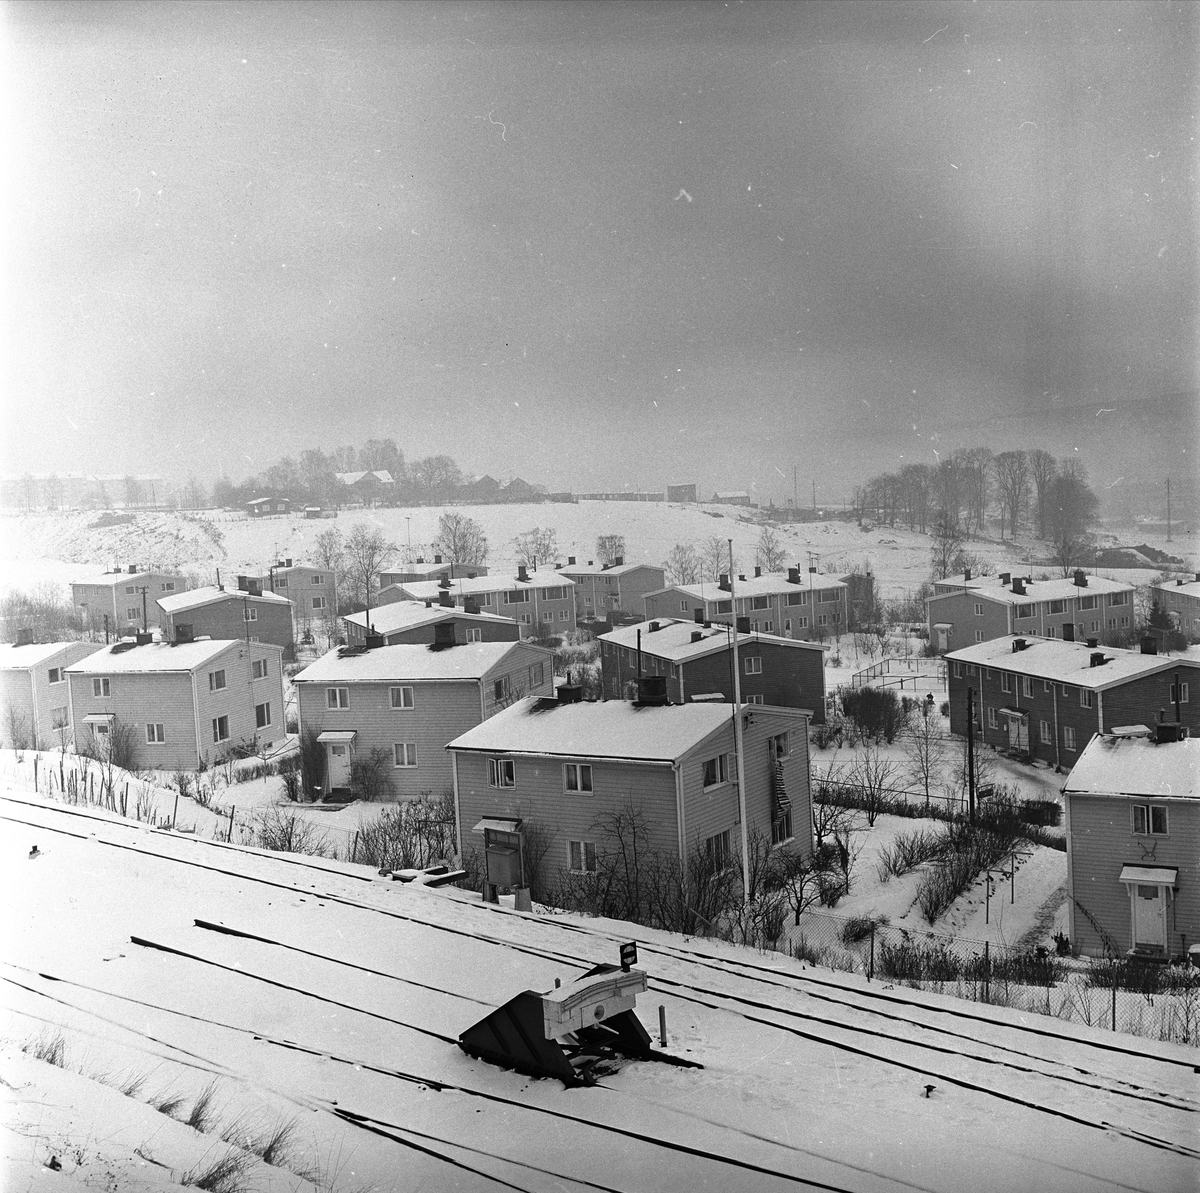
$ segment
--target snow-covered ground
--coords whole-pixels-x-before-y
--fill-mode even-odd
[[[0,860],[10,909],[4,949],[4,1185],[10,1190],[167,1190],[230,1155],[246,1168],[235,1188],[271,1190],[563,1189],[654,1190],[823,1188],[839,1190],[1190,1189],[1197,1170],[1194,1051],[818,970],[783,957],[606,922],[488,908],[473,893],[402,886],[362,868],[220,845],[45,801],[9,782],[0,791]],[[522,989],[547,990],[599,961],[615,961],[619,940],[636,937],[650,984],[637,1012],[655,1035],[657,1006],[667,1009],[667,1052],[702,1063],[702,1070],[633,1061],[584,1090],[504,1071],[464,1055],[454,1043],[467,1026]],[[267,1134],[289,1126],[291,1142],[259,1159]],[[196,921],[252,933],[255,939],[219,934]],[[212,1084],[209,1113],[196,1103]]]

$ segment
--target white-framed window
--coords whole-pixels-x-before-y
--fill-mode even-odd
[[[1034,617],[1036,612],[1035,604],[1031,603],[1024,603],[1016,605],[1015,615],[1017,619],[1025,619]]]
[[[1034,682],[1031,676],[1021,676],[1021,693],[1023,698],[1032,698],[1034,694]]]
[[[1012,674],[1005,672],[1001,672],[1001,691],[1007,693],[1011,693],[1012,689]]]
[[[160,744],[165,743],[165,727],[163,723],[145,723],[146,742],[149,744]]]
[[[216,691],[225,689],[227,685],[226,678],[226,673],[224,669],[219,669],[208,674],[209,687],[210,691]]]
[[[1044,636],[1050,638],[1055,638],[1057,635],[1057,627],[1053,625],[1050,625],[1045,628]]]
[[[1189,682],[1179,681],[1171,683],[1170,696],[1171,703],[1177,702],[1181,704],[1189,703]]]
[[[51,714],[51,724],[53,729],[61,729],[66,727],[69,723],[68,706],[52,707]]]
[[[1098,633],[1101,627],[1101,622],[1097,620],[1093,620],[1090,624],[1091,632],[1094,633]]]
[[[770,759],[775,760],[781,760],[787,758],[790,754],[790,740],[788,732],[771,736],[768,745]]]
[[[478,627],[466,627],[466,643],[482,642],[482,630]]]
[[[980,643],[984,640],[983,637],[983,631],[978,629],[974,631],[974,640],[976,643]]]
[[[48,671],[48,682],[52,685],[63,682],[64,676],[62,668],[50,668]]]
[[[168,581],[161,584],[161,590],[164,591],[170,592],[175,590],[176,585],[174,581]]]
[[[967,664],[966,670],[967,676],[974,676],[976,673],[976,665],[972,664]]]
[[[570,617],[569,610],[561,610],[559,613],[559,620],[564,622],[569,621]]]
[[[580,873],[595,873],[597,869],[596,852],[596,847],[593,842],[572,840],[568,842],[568,865],[571,872]]]
[[[311,598],[311,606],[313,610],[324,610],[327,606],[327,600],[325,596],[321,595],[316,595]]]
[[[542,685],[544,681],[544,663],[540,661],[529,667],[529,679],[530,687],[537,687]]]
[[[835,603],[839,601],[839,590],[833,589],[828,590],[819,590],[817,599],[819,603]]]
[[[271,706],[269,702],[265,702],[255,705],[255,714],[256,728],[264,728],[271,725]]]
[[[1130,623],[1130,618],[1127,616],[1122,616],[1120,619],[1120,628],[1128,628]]]
[[[728,782],[727,755],[723,753],[704,761],[703,767],[703,787],[708,788]]]
[[[791,606],[799,605],[805,603],[807,594],[803,592],[790,592],[786,594],[786,605]]]
[[[704,852],[711,866],[712,873],[719,873],[728,868],[732,855],[731,830],[727,830],[708,838],[704,841]]]
[[[510,696],[511,689],[510,684],[510,680],[508,675],[494,681],[493,687],[494,699],[498,701],[506,699]]]
[[[248,606],[244,608],[243,613],[244,621],[249,622],[256,622],[258,619],[258,611],[256,607]]]
[[[412,686],[394,686],[389,689],[390,703],[391,709],[411,709],[415,708],[414,699],[414,691]]]
[[[1039,739],[1042,744],[1053,744],[1053,734],[1049,722],[1043,719],[1039,721]]]
[[[288,577],[285,575],[275,575],[273,582],[273,589],[277,591],[288,587]]]
[[[817,615],[817,625],[823,627],[828,625],[828,615],[823,613]]]
[[[1052,690],[1052,682],[1048,680],[1043,680],[1043,693],[1050,693]]]
[[[1095,610],[1098,606],[1098,601],[1096,595],[1080,597],[1079,610]]]
[[[984,616],[984,606],[982,602],[974,602],[974,616]]]
[[[92,734],[101,737],[108,737],[110,730],[110,726],[108,722],[92,722],[90,726]]]
[[[520,623],[524,625],[532,625],[533,618],[531,613],[527,612],[520,615]]]
[[[565,586],[554,586],[541,589],[540,591],[542,599],[547,600],[561,600],[566,599],[567,591]]]
[[[718,600],[714,603],[716,614],[728,614],[733,612],[732,600]]]
[[[135,586],[127,586],[125,589],[125,593],[128,595],[134,595],[135,591]]]
[[[349,708],[349,691],[348,687],[331,687],[326,689],[326,703],[328,709],[345,709]]]
[[[756,675],[762,673],[762,659],[758,656],[747,656],[744,661],[744,673],[747,675]]]
[[[508,758],[493,757],[488,759],[488,786],[495,788],[509,788],[515,786],[515,760]]]
[[[990,706],[987,709],[987,723],[989,728],[998,728],[998,719],[996,709]]]
[[[230,735],[228,717],[226,714],[212,719],[212,730],[214,743],[218,743],[229,739]]]
[[[1070,726],[1063,726],[1062,730],[1063,738],[1063,745],[1065,749],[1073,751],[1076,749],[1076,736],[1075,729]]]
[[[1048,615],[1058,615],[1064,613],[1066,609],[1066,601],[1063,599],[1056,599],[1046,602],[1046,611]]]
[[[529,599],[529,590],[513,590],[505,591],[502,595],[503,602],[507,604],[519,604],[528,603]]]
[[[564,776],[564,791],[568,793],[589,793],[593,792],[592,777],[592,768],[590,764],[574,763],[566,763],[563,768]]]
[[[803,630],[808,628],[809,624],[809,620],[807,615],[797,617],[796,622],[797,628]]]
[[[315,574],[310,578],[312,584],[317,586],[324,585],[325,581],[324,575],[320,574]],[[286,577],[285,579],[285,585],[286,583]]]
[[[394,767],[408,769],[417,768],[417,752],[415,743],[395,743],[393,747]]]
[[[1132,831],[1134,835],[1168,835],[1168,810],[1166,805],[1138,804],[1131,804],[1132,824]]]
[[[127,607],[126,618],[131,621],[139,619],[140,614],[140,610],[135,606],[131,607]]]
[[[1128,592],[1119,592],[1110,594],[1108,604],[1111,606],[1121,606],[1129,603],[1129,596]]]
[[[751,607],[755,610],[760,610],[769,608],[769,598],[764,595],[752,597]]]
[[[92,683],[94,697],[109,697],[111,694],[110,681],[110,677],[94,677]]]
[[[1086,708],[1092,708],[1094,700],[1093,692],[1089,689],[1080,688],[1080,706]]]
[[[256,680],[266,678],[268,674],[268,663],[265,658],[252,660],[252,679]]]
[[[685,600],[680,600],[680,610],[685,613],[689,612],[689,601]]]
[[[765,698],[762,693],[748,695],[746,703],[752,705],[765,705]]]
[[[257,643],[261,641],[260,636],[253,635],[248,638],[251,643]]]
[[[1107,628],[1111,630],[1116,628],[1117,623],[1115,618],[1108,618],[1107,621]]]
[[[763,623],[763,632],[768,634],[773,633],[773,620],[765,620]]]

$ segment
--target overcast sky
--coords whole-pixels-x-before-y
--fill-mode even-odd
[[[895,467],[962,444],[1067,443],[1074,412],[1136,427],[1144,401],[1196,390],[1196,4],[1187,3],[458,3],[34,3],[6,6],[14,169],[5,469],[245,476],[306,447],[393,436],[407,456],[450,453],[465,470],[588,490],[687,481],[787,497],[798,464],[800,491],[846,492],[866,468]]]

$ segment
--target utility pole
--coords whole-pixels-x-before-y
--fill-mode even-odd
[[[1168,542],[1172,541],[1171,536],[1171,502],[1170,479],[1169,474],[1166,481],[1167,495],[1167,532],[1166,539]]]
[[[750,900],[750,885],[748,849],[748,833],[745,791],[741,713],[740,676],[736,598],[734,592],[734,576],[732,542],[731,537],[728,541],[729,550],[730,582],[730,599],[733,622],[732,644],[734,677],[734,730],[739,812],[741,825],[741,841],[744,903],[748,904]]]
[[[142,596],[143,612],[143,633],[148,632],[147,615],[147,600],[148,586],[141,586],[139,590]]]
[[[817,508],[816,498],[815,491],[815,477],[812,482],[812,507],[814,515],[815,515]]]

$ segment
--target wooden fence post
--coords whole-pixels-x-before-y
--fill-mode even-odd
[[[231,843],[234,824],[234,819],[235,807],[231,805],[229,819],[228,842]]]
[[[178,805],[179,794],[177,791],[175,795],[171,826],[172,831],[175,830]]]

